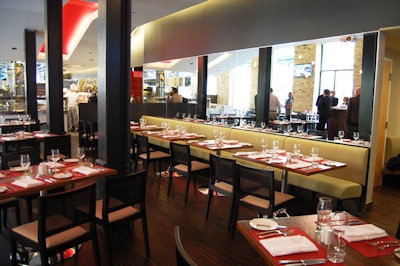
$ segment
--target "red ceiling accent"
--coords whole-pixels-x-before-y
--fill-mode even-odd
[[[62,51],[64,57],[69,58],[73,51],[75,47],[74,42],[79,42],[90,23],[87,25],[83,24],[87,23],[88,17],[98,10],[98,5],[97,3],[82,1],[84,0],[69,0],[62,8]],[[40,53],[45,53],[45,43],[43,42]],[[76,40],[77,37],[80,40]]]

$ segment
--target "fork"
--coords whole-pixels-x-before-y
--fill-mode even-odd
[[[377,246],[383,244],[397,244],[400,242],[398,241],[387,241],[381,240],[383,241],[378,241],[369,243],[370,246]]]
[[[280,235],[285,236],[285,237],[291,235],[293,231],[294,230],[286,230],[288,231],[284,231],[274,232],[269,234],[259,235],[259,237],[260,239],[272,237]]]
[[[386,244],[382,246],[380,246],[379,245],[378,250],[385,250],[386,248],[400,246],[400,243],[388,243],[390,244]]]

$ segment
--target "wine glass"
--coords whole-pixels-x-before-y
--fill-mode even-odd
[[[20,157],[20,163],[21,167],[25,168],[24,169],[24,171],[25,173],[28,169],[31,163],[29,154],[21,154]]]
[[[274,157],[272,158],[276,158],[278,157],[279,141],[280,140],[273,140],[272,146],[273,150],[272,156]]]
[[[266,138],[262,138],[261,140],[262,152],[265,153],[267,152],[268,144],[268,140]]]
[[[344,132],[345,131],[342,130],[338,131],[338,136],[341,141],[344,137]]]
[[[215,140],[216,143],[217,141],[217,137],[218,139],[219,134],[218,130],[214,129],[213,132],[213,136]]]
[[[297,126],[297,133],[300,134],[301,134],[303,130],[302,127],[303,126]]]
[[[80,162],[82,161],[85,156],[85,148],[83,147],[78,147],[77,150],[77,155],[76,155]]]
[[[55,163],[60,160],[60,156],[59,149],[52,149],[51,152],[51,160]]]
[[[294,162],[298,162],[298,160],[300,156],[301,153],[300,148],[301,147],[300,144],[294,144],[293,149],[293,160]]]
[[[251,121],[251,128],[253,128],[253,130],[256,126],[256,121]]]
[[[355,141],[358,141],[359,137],[359,132],[353,132],[353,137]]]
[[[318,154],[319,148],[317,147],[312,147],[311,150],[312,163],[312,167],[314,168],[318,167],[318,162],[317,164],[316,160],[318,156]]]
[[[345,233],[348,227],[348,216],[346,212],[340,211],[336,211],[330,215],[330,226],[333,231],[334,231],[335,235],[338,239]]]
[[[221,141],[222,142],[225,138],[225,131],[221,130],[219,133],[219,137]]]
[[[261,121],[261,128],[264,129],[265,129],[266,125],[265,121]]]

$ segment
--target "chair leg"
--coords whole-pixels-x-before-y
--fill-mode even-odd
[[[169,197],[171,188],[172,185],[173,171],[170,170],[169,175],[168,190],[167,194]]]
[[[146,252],[146,256],[148,257],[150,256],[150,252],[149,241],[148,234],[147,219],[145,209],[145,205],[143,204],[141,208],[141,210],[143,213],[142,224],[142,228],[144,236],[145,246]]]
[[[209,214],[210,204],[213,196],[213,192],[210,188],[208,191],[208,199],[207,204],[206,215],[206,219],[208,219]]]
[[[230,230],[231,234],[231,238],[234,239],[236,228],[236,223],[238,215],[239,209],[239,202],[236,202],[235,204],[233,213],[231,219],[231,226]]]
[[[19,203],[15,206],[15,214],[17,226],[21,225],[21,215]],[[32,213],[32,210],[31,211]]]
[[[31,198],[27,198],[26,201],[27,208],[28,214],[28,221],[31,222],[33,221],[33,213],[32,200]]]
[[[95,224],[91,224],[91,231],[93,232],[93,236],[92,243],[95,260],[95,262],[96,266],[100,266],[100,256],[99,247],[97,231],[96,226]]]
[[[185,196],[185,203],[187,203],[188,196],[188,192],[190,181],[190,175],[187,175],[186,179],[186,183]]]
[[[17,262],[16,255],[17,250],[16,246],[17,244],[15,240],[13,239],[10,240],[11,261],[11,265],[13,266],[17,266]]]

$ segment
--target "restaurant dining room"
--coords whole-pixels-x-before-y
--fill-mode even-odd
[[[339,0],[334,2],[316,0],[294,1],[195,0],[191,2],[168,0],[51,0],[41,1],[5,0],[0,2],[0,36],[4,37],[0,44],[0,265],[263,265],[400,265],[400,191],[398,155],[400,151],[400,124],[396,122],[400,107],[396,102],[400,95],[400,23],[397,0],[371,1]]]

